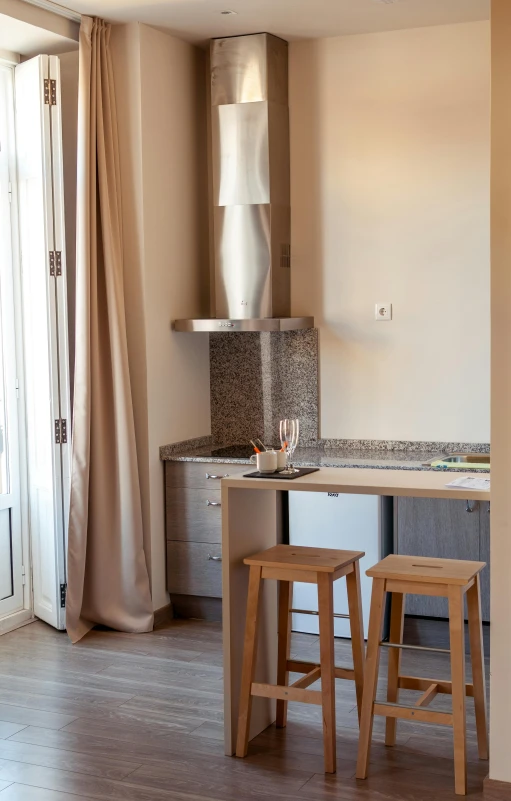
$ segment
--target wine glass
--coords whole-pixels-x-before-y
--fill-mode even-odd
[[[299,419],[285,419],[280,422],[280,439],[282,447],[286,454],[287,467],[281,473],[281,475],[290,475],[299,472],[297,469],[292,466],[291,461],[292,456],[298,444],[299,432]]]

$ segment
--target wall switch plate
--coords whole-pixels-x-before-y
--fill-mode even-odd
[[[381,302],[375,304],[375,319],[381,321],[387,321],[392,319],[392,304],[387,302]]]

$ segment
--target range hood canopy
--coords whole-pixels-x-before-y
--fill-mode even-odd
[[[287,331],[314,327],[313,317],[290,317],[290,180],[288,82],[288,42],[266,33],[211,40],[211,120],[212,142],[215,303],[215,318],[174,321],[173,328],[177,331],[223,332],[242,331]]]
[[[282,317],[280,318],[221,319],[213,318],[179,319],[173,322],[173,330],[181,332],[216,332],[220,333],[237,332],[257,332],[288,331],[314,328],[314,317]]]

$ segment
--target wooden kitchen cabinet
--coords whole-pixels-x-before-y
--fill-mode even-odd
[[[489,516],[487,503],[471,502],[468,505],[466,500],[449,500],[414,498],[396,498],[395,503],[395,551],[400,554],[431,557],[472,560],[489,562]],[[423,596],[411,596],[406,597],[405,614],[443,618],[448,618],[448,599]],[[489,620],[489,566],[481,575],[483,620]]]
[[[166,487],[167,540],[183,540],[195,542],[221,543],[221,494],[220,489],[203,489],[191,487]]]
[[[479,560],[487,563],[487,567],[481,572],[481,595],[482,617],[484,621],[490,621],[490,523],[491,519],[490,508],[490,502],[484,502],[480,504],[480,551]]]
[[[249,468],[245,465],[196,463],[165,461],[165,487],[167,558],[167,585],[175,613],[184,617],[199,617],[212,620],[221,620],[222,571],[221,560],[221,497],[220,484],[221,478],[246,472]]]
[[[220,546],[213,546],[209,543],[167,541],[168,587],[170,595],[189,595],[210,598],[220,598],[222,594],[222,564],[218,560],[221,554]]]

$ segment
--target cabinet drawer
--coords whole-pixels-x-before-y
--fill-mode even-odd
[[[455,500],[399,497],[397,501],[396,510],[397,553],[401,554],[422,557],[434,557],[478,561],[480,552],[479,539],[479,504],[468,504],[465,499]],[[407,595],[405,605],[405,614],[443,618],[448,618],[448,602],[446,598],[411,595]]]
[[[167,489],[185,487],[203,489],[220,489],[220,480],[225,476],[231,476],[250,471],[250,467],[246,465],[218,464],[183,462],[166,462],[166,467],[165,472]]]
[[[221,544],[167,541],[167,565],[168,589],[171,594],[193,595],[220,598],[222,594],[222,563],[211,558],[221,556]]]
[[[176,540],[217,543],[221,541],[221,493],[216,482],[209,489],[186,488],[166,488],[166,535],[168,540]]]

